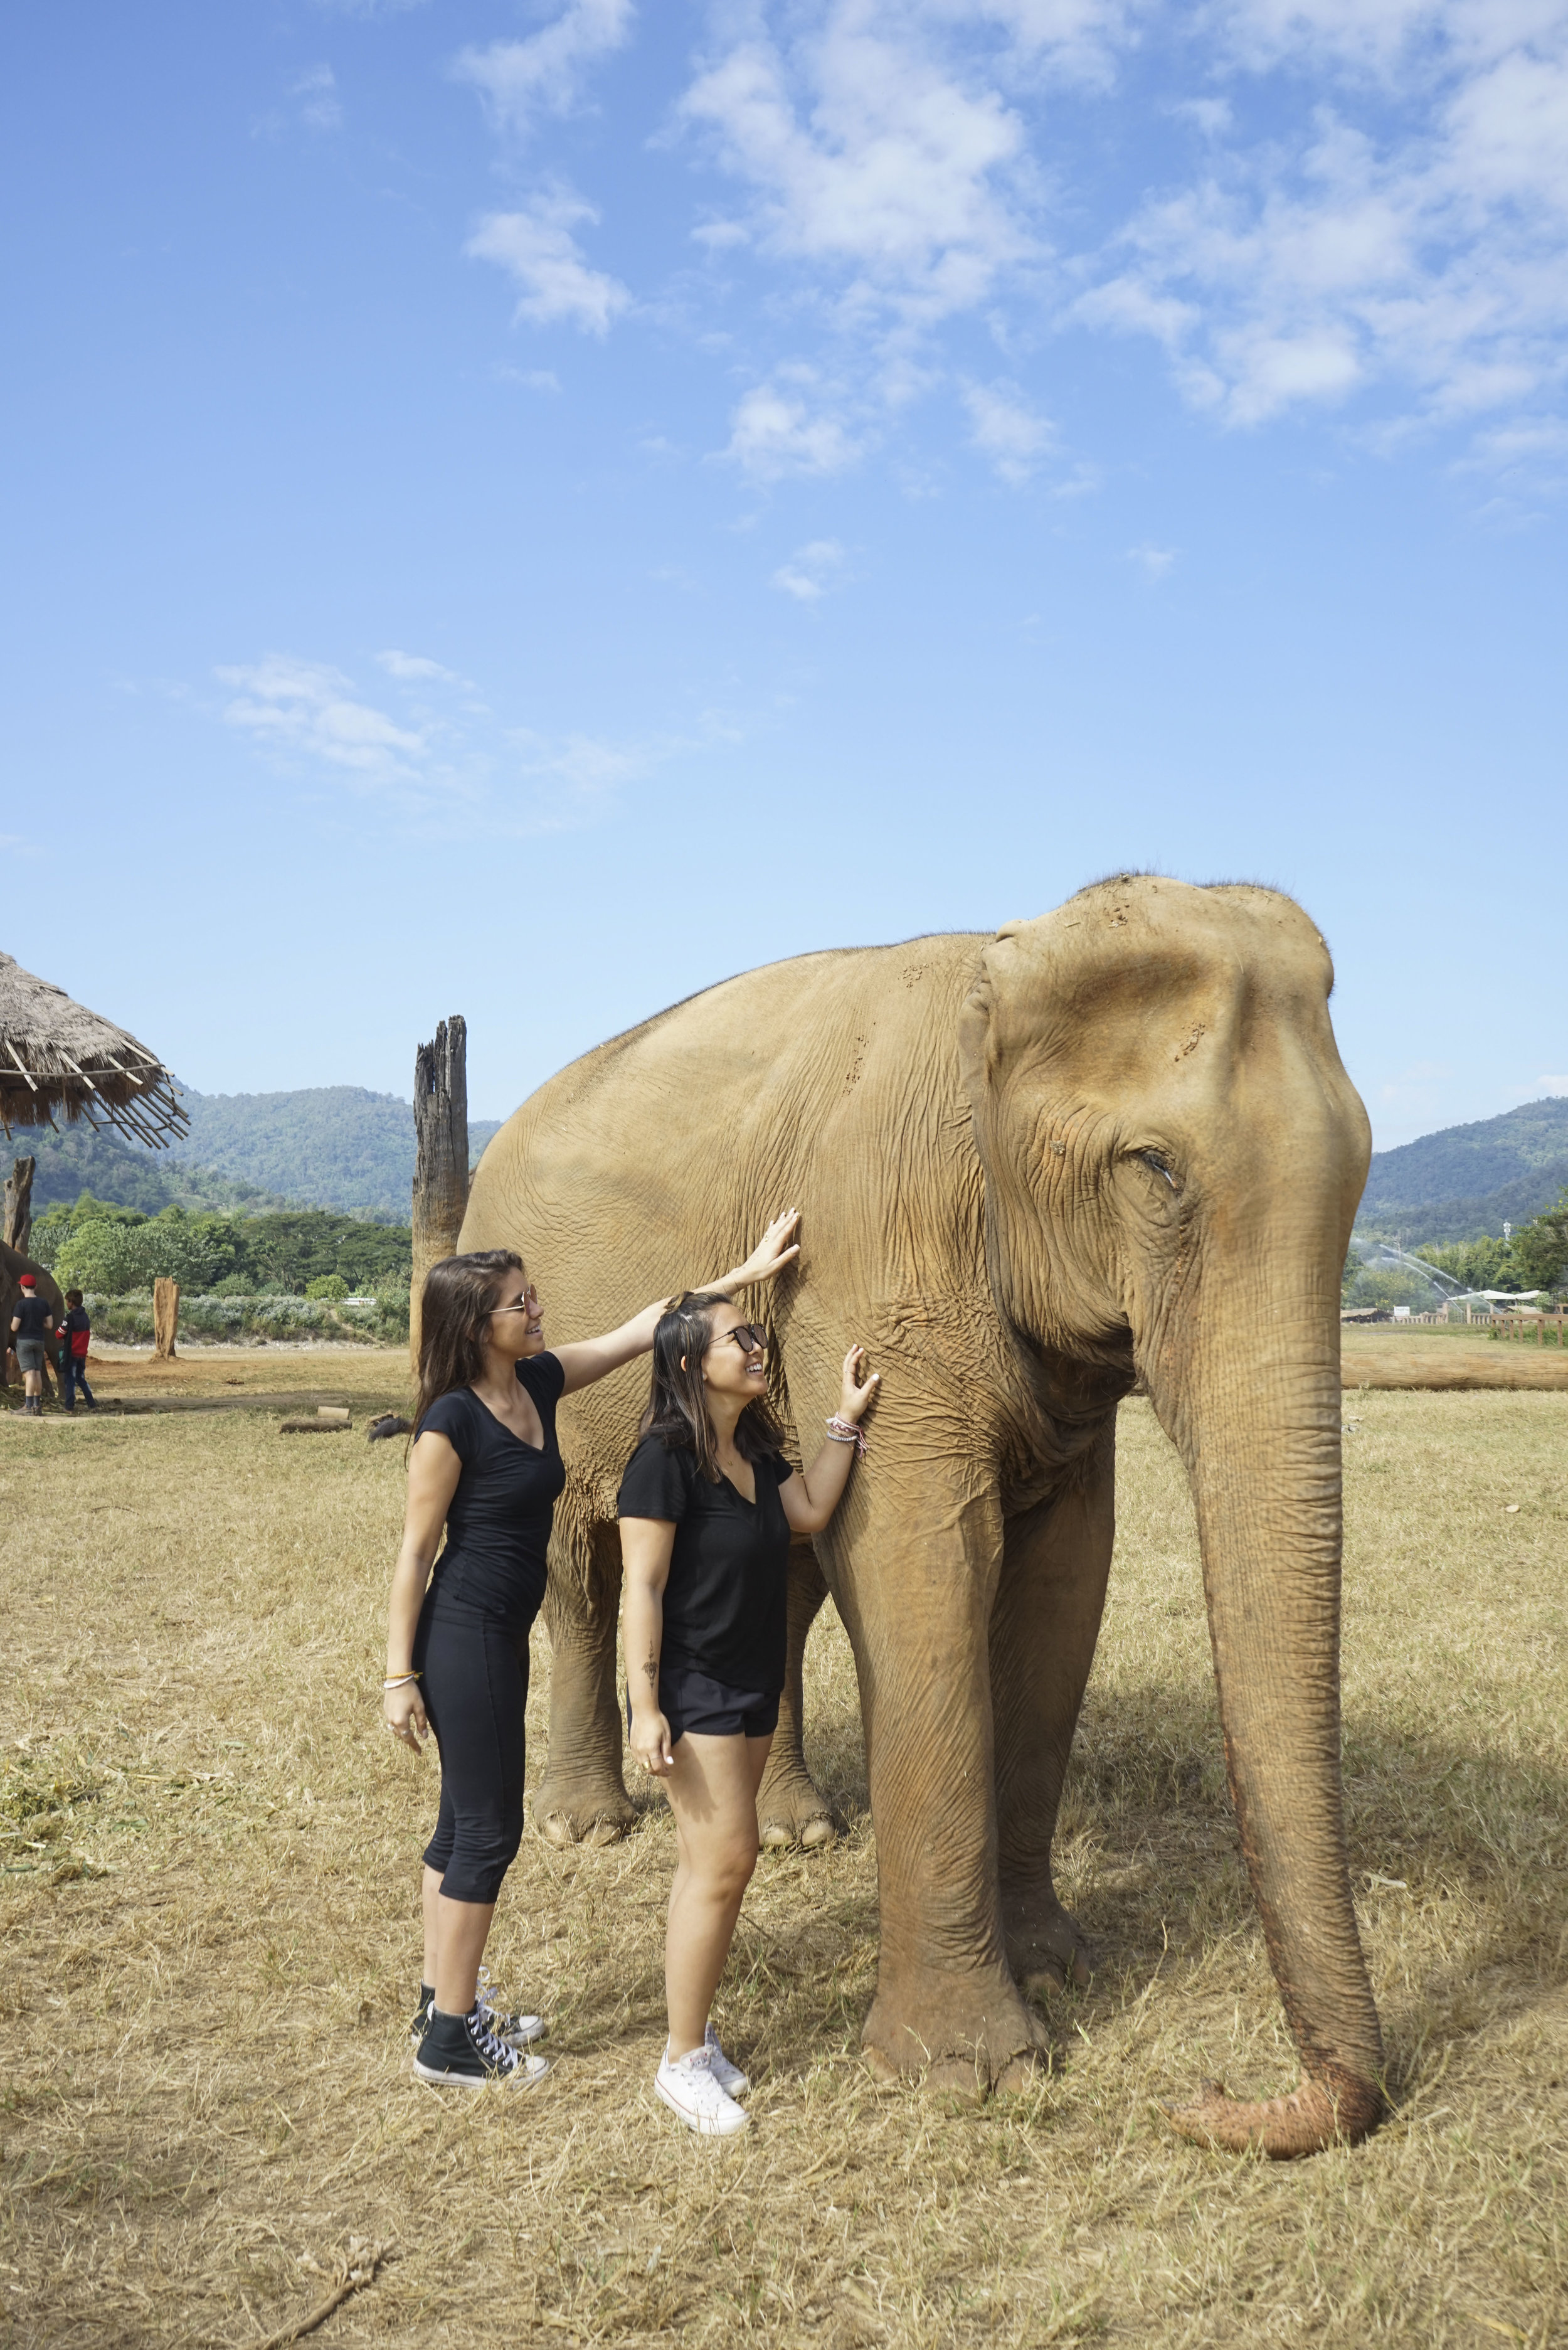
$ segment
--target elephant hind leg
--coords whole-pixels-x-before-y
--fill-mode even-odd
[[[757,1803],[760,1841],[764,1848],[825,1849],[835,1842],[838,1831],[831,1807],[816,1788],[806,1769],[803,1745],[803,1661],[809,1631],[827,1595],[826,1581],[809,1542],[792,1544],[789,1565],[786,1677],[774,1742]]]
[[[541,1835],[558,1849],[613,1843],[629,1832],[637,1817],[622,1779],[622,1728],[616,1678],[618,1617],[621,1575],[618,1534],[615,1525],[575,1526],[566,1507],[560,1509],[552,1542],[545,1617],[552,1650],[548,1753],[545,1772],[532,1797],[531,1811]]]

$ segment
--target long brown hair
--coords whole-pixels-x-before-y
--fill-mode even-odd
[[[711,1484],[720,1481],[716,1436],[708,1410],[701,1374],[701,1359],[711,1342],[711,1310],[732,1302],[722,1292],[681,1294],[657,1324],[653,1345],[650,1399],[639,1427],[639,1440],[657,1434],[668,1449],[694,1451],[701,1473]],[[746,1404],[735,1427],[735,1446],[742,1458],[753,1461],[783,1451],[784,1434],[767,1399],[759,1396]]]
[[[514,1251],[494,1250],[452,1256],[435,1263],[428,1272],[421,1295],[420,1365],[412,1433],[417,1437],[429,1409],[443,1395],[472,1385],[482,1372],[486,1349],[488,1319],[498,1303],[506,1273],[524,1271],[523,1261]]]

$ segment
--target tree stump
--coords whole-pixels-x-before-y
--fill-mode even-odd
[[[153,1284],[154,1352],[156,1360],[171,1360],[175,1359],[180,1284],[170,1277],[156,1277]]]
[[[421,1295],[430,1266],[456,1252],[469,1191],[469,1149],[466,1087],[466,1025],[463,1017],[455,1015],[439,1024],[434,1041],[417,1049],[413,1102],[416,1128],[416,1157],[412,1204],[412,1271],[410,1302],[410,1359],[417,1376],[420,1359]]]
[[[4,1220],[0,1231],[5,1245],[23,1256],[27,1256],[32,1220],[30,1203],[36,1160],[31,1156],[16,1159],[14,1171],[4,1184]]]

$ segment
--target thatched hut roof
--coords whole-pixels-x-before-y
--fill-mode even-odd
[[[190,1123],[167,1067],[132,1035],[73,1001],[64,991],[22,969],[10,955],[0,952],[0,1122],[8,1139],[14,1126],[55,1125],[60,1112],[67,1121],[111,1126],[129,1138],[160,1149]]]

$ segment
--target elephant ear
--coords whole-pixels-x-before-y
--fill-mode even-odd
[[[972,1106],[977,1108],[1002,1056],[1003,1046],[997,1014],[1004,998],[1009,968],[1016,957],[1011,942],[1027,925],[1021,920],[1003,924],[981,955],[977,973],[960,1015],[958,1035],[961,1075]]]

